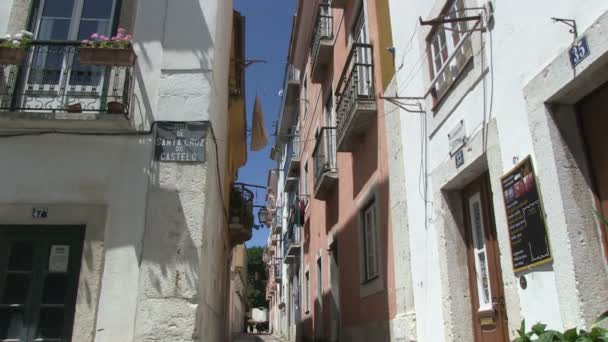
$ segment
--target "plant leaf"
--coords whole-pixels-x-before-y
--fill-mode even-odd
[[[577,329],[575,327],[564,332],[564,337],[566,341],[571,342],[575,342],[578,337]]]
[[[544,333],[546,328],[546,324],[537,323],[531,328],[534,333],[539,336]]]

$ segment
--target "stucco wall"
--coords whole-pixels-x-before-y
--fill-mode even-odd
[[[0,210],[11,214],[0,218],[0,224],[30,222],[32,218],[18,217],[34,205],[47,206],[51,210],[47,222],[57,224],[89,223],[98,228],[87,235],[83,268],[74,337],[79,341],[137,341],[142,340],[225,341],[227,331],[230,247],[226,230],[223,203],[226,193],[221,194],[224,175],[217,172],[226,169],[228,90],[228,72],[232,23],[232,0],[187,0],[176,4],[167,0],[124,1],[121,22],[133,30],[135,51],[138,56],[134,74],[134,92],[129,120],[61,121],[31,117],[15,121],[5,119],[0,125],[4,133],[29,130],[32,136],[1,138],[0,153],[4,165],[0,171]],[[214,131],[207,134],[207,162],[203,164],[161,164],[153,161],[152,122],[161,121],[210,121]],[[16,13],[29,2],[0,2],[0,30],[9,26],[9,12]],[[86,130],[92,135],[35,134],[37,130],[49,130],[57,127],[74,132]],[[69,213],[92,205],[105,209],[104,213],[91,212],[90,216]],[[10,20],[24,19],[26,15],[14,15]],[[15,205],[22,209],[13,212]]]
[[[565,51],[573,40],[568,28],[551,22],[550,17],[575,18],[581,34],[608,9],[608,4],[602,1],[588,1],[578,4],[568,1],[542,1],[526,4],[525,11],[519,2],[495,2],[494,24],[491,30],[482,34],[473,32],[474,66],[433,113],[433,104],[429,97],[422,104],[427,113],[422,116],[400,111],[400,132],[389,131],[389,139],[401,139],[406,185],[400,196],[407,199],[407,221],[394,230],[410,228],[411,263],[418,341],[450,341],[470,333],[470,327],[452,323],[454,313],[466,314],[468,299],[454,296],[468,296],[468,282],[447,277],[451,268],[467,265],[454,261],[454,251],[450,246],[450,237],[458,220],[457,210],[452,214],[444,193],[458,191],[477,175],[486,170],[490,173],[496,223],[510,334],[513,338],[521,318],[528,322],[543,321],[551,327],[559,328],[588,323],[598,309],[592,305],[600,288],[606,289],[604,260],[597,231],[580,228],[592,223],[583,209],[573,210],[572,205],[592,202],[588,191],[585,201],[568,201],[566,194],[589,189],[583,182],[554,164],[581,167],[560,161],[566,144],[560,142],[563,131],[558,130],[543,104],[552,99],[560,87],[580,74],[572,72]],[[532,155],[540,182],[552,247],[555,260],[553,264],[525,272],[529,288],[522,290],[512,269],[509,239],[499,178],[527,155]],[[395,81],[399,96],[423,96],[427,91],[431,79],[425,53],[429,27],[420,27],[417,23],[419,17],[430,19],[436,16],[445,1],[390,1],[397,70]],[[457,169],[449,155],[448,133],[460,120],[464,120],[469,143],[465,147],[465,164]],[[592,50],[600,57],[606,45],[605,40],[598,37]],[[555,63],[561,68],[549,76],[543,68],[559,56]],[[584,241],[592,246],[582,247],[576,233],[586,231]],[[466,0],[467,7],[479,7],[483,3]],[[591,280],[581,275],[591,269],[594,273]],[[556,89],[552,94],[546,91],[547,83]],[[481,10],[470,10],[468,14],[478,14]],[[568,223],[564,216],[564,212],[570,212]],[[594,262],[585,265],[583,258]],[[595,27],[601,31],[599,22]]]

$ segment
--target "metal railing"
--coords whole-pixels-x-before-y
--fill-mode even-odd
[[[322,1],[319,5],[319,9],[316,20],[312,37],[311,46],[311,56],[313,61],[316,61],[319,53],[321,40],[326,39],[333,39],[333,17],[331,13],[331,5],[326,1]]]
[[[315,187],[318,185],[323,175],[328,172],[335,171],[337,166],[336,159],[337,159],[336,138],[336,127],[322,127],[316,138],[316,144],[313,152],[314,164],[314,175]]]
[[[283,278],[282,277],[282,267],[283,263],[282,258],[275,258],[275,261],[273,265],[274,274],[274,278],[277,279]]]
[[[354,105],[360,100],[371,100],[375,99],[374,91],[373,68],[373,52],[372,45],[368,44],[354,43],[351,49],[337,88],[337,105],[336,109],[337,115],[337,128],[339,136],[343,134],[345,127],[353,113]]]
[[[284,167],[287,175],[289,174],[289,170],[292,159],[300,157],[300,138],[299,133],[296,128],[293,128],[288,142],[286,146],[286,151]]]
[[[291,225],[283,237],[283,255],[286,256],[288,255],[288,251],[291,246],[295,244],[299,244],[301,241],[301,226],[295,225]]]
[[[248,189],[242,184],[235,183],[232,188],[230,195],[230,224],[241,224],[246,229],[252,229],[254,223],[253,204],[254,195],[252,191]]]
[[[21,64],[0,66],[0,109],[5,111],[78,112],[124,114],[128,114],[131,97],[133,78],[133,66],[103,66],[81,65],[79,59],[79,52],[80,42],[32,41],[25,51]]]

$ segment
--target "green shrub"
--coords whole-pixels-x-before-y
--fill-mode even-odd
[[[594,323],[590,331],[574,328],[561,332],[553,330],[546,330],[546,325],[544,324],[538,323],[531,327],[531,331],[527,332],[525,330],[525,320],[522,320],[521,327],[518,331],[519,337],[513,340],[513,342],[530,342],[534,341],[539,342],[608,342],[608,330],[597,326],[599,323],[608,317],[608,311],[605,311]]]

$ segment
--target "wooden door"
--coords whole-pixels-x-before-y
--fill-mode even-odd
[[[608,112],[608,83],[606,83],[579,103],[578,110],[582,131],[584,138],[593,181],[594,194],[599,208],[603,217],[602,221],[608,221]],[[608,253],[607,231],[608,227],[602,224],[602,231],[606,252]]]
[[[38,228],[34,227],[0,227],[0,341],[23,342],[69,342],[71,339],[77,292],[81,258],[84,228],[80,227],[67,228],[57,227]]]
[[[484,175],[469,185],[463,192],[464,210],[466,228],[469,280],[475,342],[508,342],[508,335],[501,267],[500,268],[499,254],[493,215],[488,175]]]

